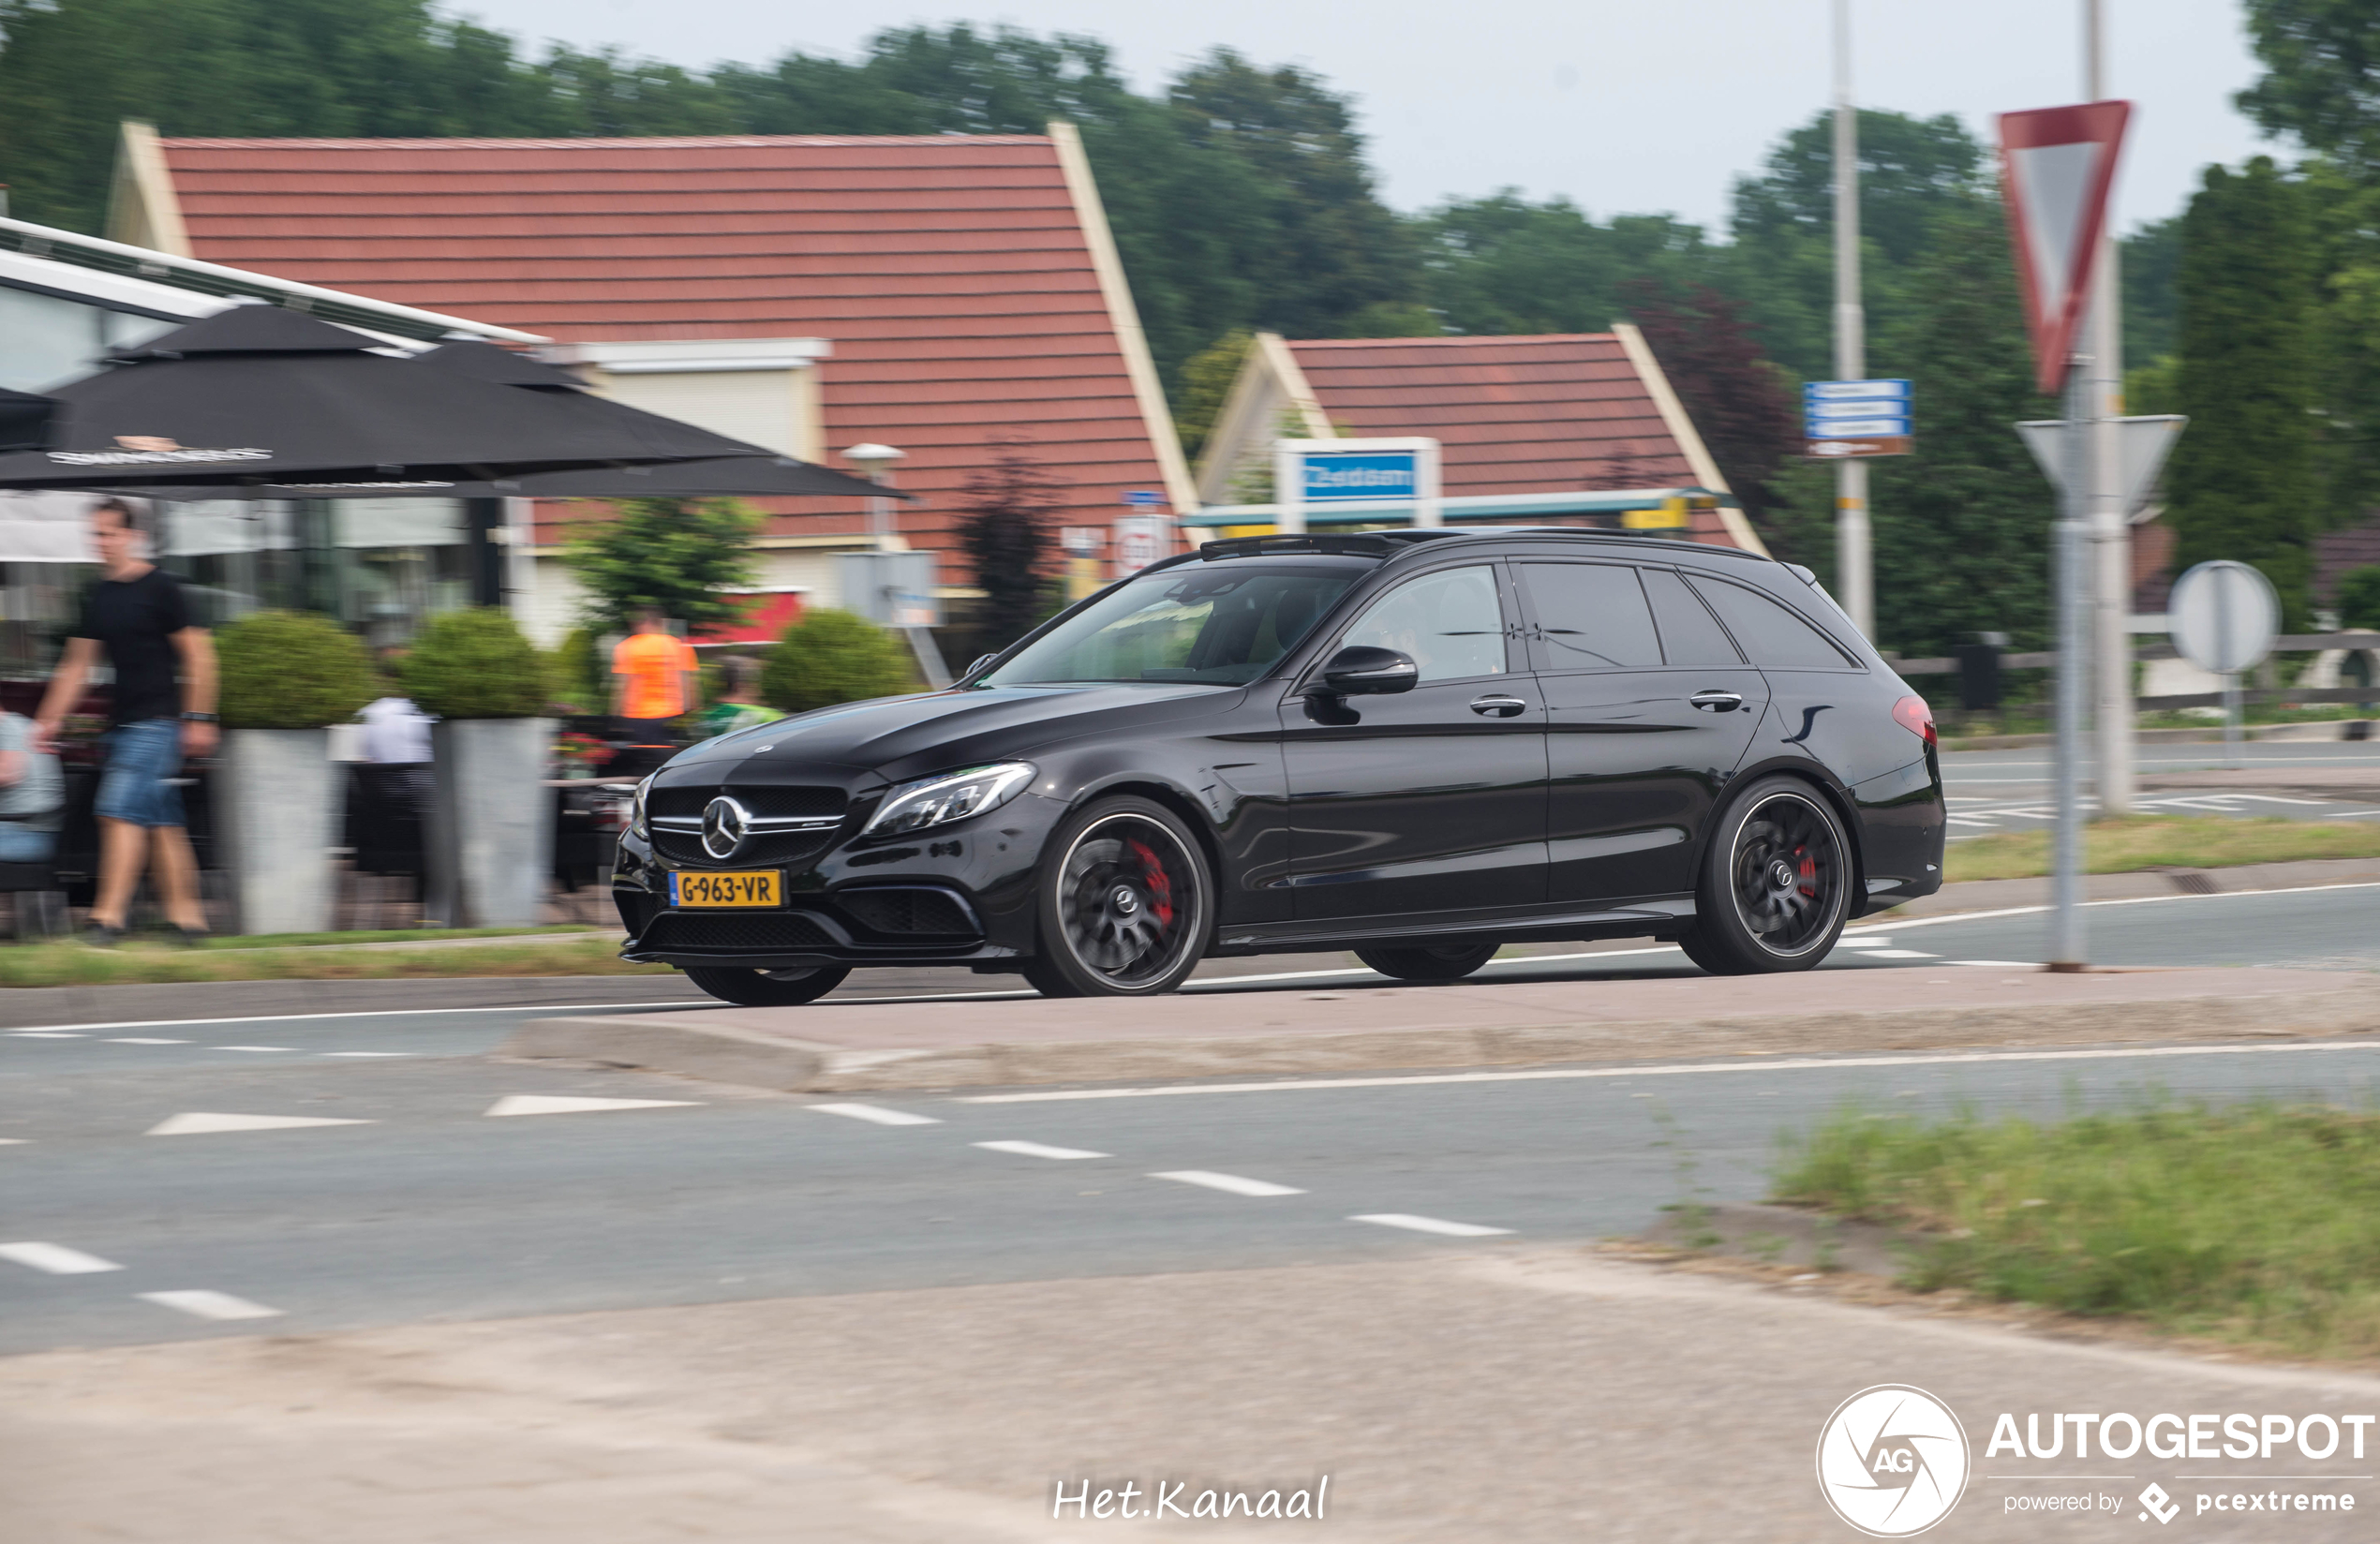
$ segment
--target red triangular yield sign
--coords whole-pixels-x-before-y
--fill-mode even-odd
[[[1999,117],[2004,200],[2012,226],[2040,390],[2054,393],[2065,378],[2074,335],[2083,310],[2130,103],[2119,100],[2008,113]]]

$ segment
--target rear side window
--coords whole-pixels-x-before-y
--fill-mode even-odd
[[[1547,562],[1519,564],[1525,589],[1543,643],[1545,669],[1555,671],[1644,667],[1660,664],[1661,657],[1651,613],[1633,568],[1602,564]]]
[[[1675,573],[1666,570],[1646,570],[1643,572],[1644,586],[1650,600],[1667,662],[1672,665],[1738,665],[1743,660],[1711,614]]]
[[[1839,670],[1852,666],[1842,651],[1810,624],[1773,599],[1736,584],[1698,577],[1692,582],[1757,665],[1775,668],[1807,668]]]

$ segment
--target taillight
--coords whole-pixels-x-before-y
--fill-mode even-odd
[[[1929,749],[1937,748],[1938,740],[1934,720],[1928,705],[1923,698],[1911,695],[1901,698],[1894,705],[1892,715],[1896,721],[1922,739]]]

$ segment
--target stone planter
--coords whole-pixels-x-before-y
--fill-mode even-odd
[[[326,931],[332,927],[336,888],[330,853],[340,825],[344,769],[329,759],[329,732],[324,729],[233,729],[221,735],[219,773],[211,779],[220,842],[230,874],[239,932],[251,934]]]
[[[551,869],[554,819],[544,774],[555,724],[543,719],[440,720],[432,730],[437,785],[425,826],[427,881],[424,920],[453,927],[531,927],[537,925]]]

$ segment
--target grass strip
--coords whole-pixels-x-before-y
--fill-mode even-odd
[[[2163,868],[2219,868],[2268,862],[2380,856],[2380,821],[2297,821],[2280,817],[2137,816],[2091,823],[2086,832],[2086,870],[2096,874]],[[2036,877],[2049,873],[2051,832],[2047,829],[1986,836],[1951,842],[1944,858],[1947,882]]]
[[[350,980],[416,978],[655,974],[669,972],[666,966],[631,964],[618,959],[617,940],[597,938],[455,948],[294,948],[182,949],[134,944],[101,950],[68,942],[0,948],[0,987],[290,979]]]
[[[1846,1217],[1921,1230],[1902,1284],[1922,1292],[1953,1288],[2084,1315],[2124,1315],[2169,1329],[2318,1357],[2356,1357],[2380,1352],[2380,1118],[2371,1113],[2258,1103],[2222,1107],[2142,1106],[2045,1124],[2013,1117],[1988,1122],[1971,1116],[1933,1122],[1847,1110],[1786,1145],[1773,1197]]]

